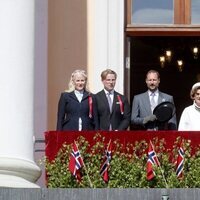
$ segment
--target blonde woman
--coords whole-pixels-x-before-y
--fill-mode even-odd
[[[183,131],[200,131],[200,82],[198,82],[193,85],[190,93],[190,97],[193,101],[193,104],[185,108],[182,113],[179,124],[178,130]]]
[[[83,70],[76,70],[72,73],[71,78],[69,84],[69,89],[62,93],[61,94],[60,99],[58,104],[57,121],[57,131],[78,130],[76,131],[87,130],[93,130],[98,129],[97,118],[96,110],[95,101],[93,97],[93,94],[90,93],[87,86],[87,76],[85,71]]]

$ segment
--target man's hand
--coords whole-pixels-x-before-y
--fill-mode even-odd
[[[143,124],[147,124],[146,123],[155,121],[157,119],[155,115],[151,115],[146,117],[145,117],[143,121]]]

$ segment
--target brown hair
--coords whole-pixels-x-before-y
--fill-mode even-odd
[[[108,69],[104,70],[101,74],[101,80],[105,80],[108,74],[114,74],[115,76],[115,80],[117,77],[117,76],[116,72],[110,69]]]

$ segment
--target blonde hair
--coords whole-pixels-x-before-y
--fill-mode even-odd
[[[198,85],[194,87],[195,86],[193,86],[190,92],[190,97],[193,101],[195,96],[195,95],[198,89],[199,90],[200,89],[200,85]]]
[[[65,90],[65,92],[71,92],[75,90],[74,82],[76,75],[80,74],[81,75],[85,78],[85,83],[86,81],[85,87],[84,89],[89,92],[87,79],[87,75],[85,70],[83,70],[77,69],[79,70],[75,70],[71,75],[70,81],[69,81],[68,85],[68,89]]]

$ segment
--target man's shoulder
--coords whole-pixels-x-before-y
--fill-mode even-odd
[[[94,94],[97,95],[98,95],[102,93],[103,92],[105,91],[103,90],[100,91]]]
[[[120,96],[121,98],[126,99],[127,97],[123,94],[120,93],[116,91],[114,91],[114,95],[116,96]]]
[[[134,95],[134,98],[141,98],[147,95],[147,91],[145,92]]]
[[[117,95],[124,96],[124,95],[116,91],[114,91],[114,94]]]
[[[166,93],[159,91],[159,95],[164,96],[170,98],[174,97],[173,96],[167,93]]]
[[[103,95],[104,95],[104,90],[102,90],[100,91],[95,94],[93,95],[98,98],[99,97]]]

